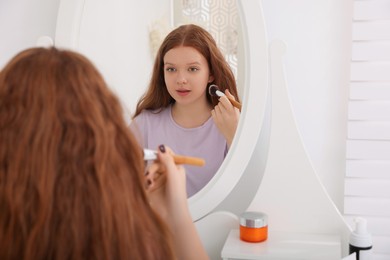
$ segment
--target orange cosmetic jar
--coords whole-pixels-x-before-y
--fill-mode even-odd
[[[247,242],[261,242],[266,240],[268,236],[268,218],[266,214],[259,212],[245,212],[240,215],[240,239]]]

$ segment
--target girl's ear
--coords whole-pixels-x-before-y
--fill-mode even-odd
[[[213,75],[209,75],[209,78],[208,83],[210,83],[214,81],[214,76]]]

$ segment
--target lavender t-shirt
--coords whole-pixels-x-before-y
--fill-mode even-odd
[[[223,161],[227,151],[227,142],[214,123],[211,116],[202,126],[191,128],[185,128],[180,126],[173,120],[170,105],[159,113],[148,110],[144,110],[135,118],[131,124],[131,128],[142,147],[155,150],[160,144],[164,144],[170,147],[177,154],[203,158],[207,162],[203,167],[184,165],[186,170],[187,188],[188,197],[193,195],[205,186],[216,173]]]

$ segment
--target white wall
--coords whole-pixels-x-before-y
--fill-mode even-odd
[[[352,18],[351,0],[346,1],[332,0],[323,1],[301,0],[262,0],[270,40],[277,38],[284,40],[288,46],[286,58],[286,74],[297,121],[305,144],[314,166],[333,200],[340,209],[342,209],[343,193],[343,180],[345,172],[345,146],[348,85],[349,80],[350,42],[350,22]],[[44,35],[54,37],[57,11],[59,4],[59,0],[0,0],[0,69],[15,54],[24,48],[33,46],[39,36]],[[150,70],[141,71],[139,67],[137,73],[143,73],[149,76]]]

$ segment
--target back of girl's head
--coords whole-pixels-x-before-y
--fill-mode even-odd
[[[235,79],[232,70],[219,49],[212,35],[206,30],[199,26],[192,24],[180,26],[168,34],[161,45],[156,56],[151,80],[149,86],[149,88],[138,104],[134,117],[138,115],[143,109],[157,109],[165,107],[174,102],[167,91],[164,79],[164,55],[170,50],[177,47],[183,46],[195,48],[200,53],[204,56],[207,61],[211,73],[214,77],[214,81],[208,84],[214,84],[218,85],[220,90],[228,89],[235,96],[236,100],[239,100]],[[207,91],[207,98],[214,106],[218,103],[218,99],[210,96]]]
[[[15,56],[0,73],[0,255],[0,259],[155,259],[173,255],[169,242],[164,242],[168,232],[148,205],[143,188],[142,176],[143,170],[142,153],[122,117],[122,110],[118,100],[107,87],[102,77],[90,61],[76,52],[55,49],[33,48],[24,51]]]

